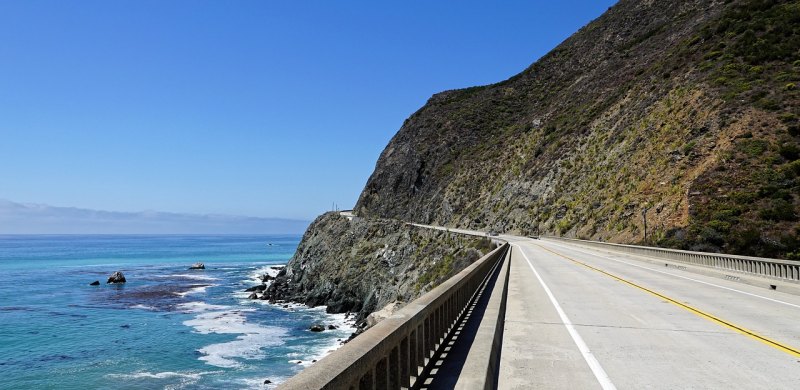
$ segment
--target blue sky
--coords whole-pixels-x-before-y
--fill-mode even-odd
[[[610,1],[530,1],[454,2],[413,0],[400,2],[270,1],[0,1],[0,199],[62,206],[129,212],[152,210],[186,213],[312,219],[335,202],[344,208],[354,205],[382,149],[411,113],[438,91],[497,82],[518,73],[614,3]]]

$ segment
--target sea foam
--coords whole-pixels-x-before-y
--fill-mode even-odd
[[[227,368],[237,367],[241,366],[241,362],[235,359],[258,359],[264,357],[263,347],[283,345],[282,338],[289,334],[287,330],[279,327],[265,326],[247,322],[245,313],[254,310],[250,309],[236,309],[229,306],[211,305],[200,302],[193,302],[189,304],[182,304],[182,308],[198,313],[194,319],[183,321],[184,325],[192,327],[195,332],[202,334],[236,334],[240,335],[234,340],[230,342],[211,344],[197,350],[204,355],[198,359],[211,365]]]

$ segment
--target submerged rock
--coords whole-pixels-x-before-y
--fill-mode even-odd
[[[321,332],[325,330],[325,328],[323,325],[319,324],[315,324],[310,327],[309,330],[313,332]]]
[[[264,291],[267,287],[267,286],[263,284],[255,286],[245,289],[245,292],[256,292],[254,291],[260,292]]]
[[[96,280],[97,281],[95,281],[89,284],[92,286],[96,286],[100,285],[100,282]]]
[[[333,324],[327,326],[328,331],[329,330],[333,330],[338,328],[337,327],[336,325],[331,325]]]
[[[119,271],[115,271],[109,278],[108,277],[107,284],[113,284],[126,283],[126,279],[123,274]]]
[[[194,264],[189,267],[190,270],[195,270],[199,269],[204,270],[205,268],[205,267],[204,263],[200,262]]]
[[[272,382],[271,380],[267,379],[265,380],[264,380],[263,384],[271,384]]]
[[[257,293],[254,292],[252,293],[248,296],[248,299],[257,299],[259,298],[257,294]]]

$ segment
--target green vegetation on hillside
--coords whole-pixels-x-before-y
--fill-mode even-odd
[[[800,231],[797,224],[800,181],[797,171],[800,146],[797,128],[800,109],[796,84],[800,78],[800,3],[758,0],[738,3],[725,12],[719,19],[707,25],[689,41],[705,55],[698,67],[709,72],[709,77],[730,111],[753,109],[767,112],[760,121],[752,121],[734,141],[732,150],[726,151],[724,162],[695,182],[694,189],[706,195],[723,189],[724,195],[702,198],[691,218],[686,239],[680,240],[673,235],[662,238],[659,244],[687,248],[696,248],[771,257],[795,258],[800,252]]]
[[[680,0],[654,2],[622,1],[521,73],[497,84],[439,93],[405,122],[382,156],[356,207],[360,215],[529,234],[536,232],[631,243],[644,242],[643,209],[648,220],[647,244],[763,256],[794,258],[798,256],[800,143],[800,1],[751,0],[727,1]]]

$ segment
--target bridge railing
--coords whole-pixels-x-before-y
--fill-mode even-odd
[[[430,369],[429,362],[465,311],[476,292],[502,259],[510,246],[506,243],[492,251],[437,287],[415,300],[330,354],[282,384],[279,389],[335,389],[366,390],[420,388],[419,379]]]
[[[543,239],[558,240],[596,248],[659,258],[690,264],[754,275],[787,281],[796,283],[800,283],[800,262],[794,261],[755,257],[690,251],[651,247],[582,240],[562,237],[542,236]]]

